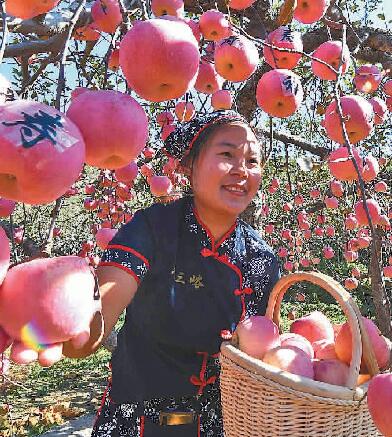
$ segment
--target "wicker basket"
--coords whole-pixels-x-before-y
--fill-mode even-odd
[[[363,327],[358,307],[347,291],[338,283],[328,276],[317,272],[301,272],[285,276],[278,281],[270,296],[266,316],[273,320],[279,327],[280,315],[280,307],[284,294],[291,285],[301,281],[307,281],[322,287],[332,295],[341,306],[350,324],[353,340],[352,345],[353,357],[346,387],[319,382],[283,371],[251,357],[239,350],[233,343],[227,342],[222,344],[220,357],[221,365],[221,394],[225,435],[227,437],[371,437],[382,436],[375,427],[369,413],[366,400],[367,383],[357,387],[357,382],[363,349],[365,361],[371,375],[377,374],[379,371],[369,339]]]

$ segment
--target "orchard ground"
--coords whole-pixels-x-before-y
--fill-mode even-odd
[[[85,359],[79,360],[64,359],[50,368],[43,368],[35,363],[24,366],[12,364],[7,379],[0,380],[0,433],[1,437],[20,436],[35,436],[40,435],[51,429],[62,429],[57,427],[84,415],[88,415],[84,423],[72,422],[69,425],[92,427],[93,418],[100,405],[102,396],[107,384],[107,379],[109,375],[109,362],[111,354],[102,347],[96,354]],[[294,287],[290,292],[282,308],[282,330],[287,331],[291,322],[290,317],[299,317],[315,310],[322,311],[334,324],[344,321],[344,316],[340,308],[337,304],[323,302],[325,295],[318,295],[314,287],[310,286],[306,289],[304,302],[297,302],[296,297],[299,290]],[[65,430],[71,431],[67,424]],[[65,435],[58,431],[58,435]]]

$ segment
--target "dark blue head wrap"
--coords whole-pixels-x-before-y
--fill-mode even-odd
[[[179,124],[173,132],[169,134],[165,141],[163,150],[165,154],[179,160],[180,161],[189,154],[195,141],[204,130],[211,125],[220,124],[226,124],[232,122],[240,122],[248,124],[247,120],[241,115],[235,111],[231,110],[221,110],[210,113],[197,115],[188,122]]]

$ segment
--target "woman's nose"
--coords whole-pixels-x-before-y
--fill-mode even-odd
[[[247,174],[246,161],[245,159],[237,159],[233,164],[232,170],[230,170],[234,173],[243,174]]]

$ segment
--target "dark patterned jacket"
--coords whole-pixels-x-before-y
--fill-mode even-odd
[[[134,277],[139,285],[134,298],[126,311],[125,323],[118,336],[118,345],[112,357],[112,381],[111,396],[114,402],[135,402],[149,399],[201,394],[217,381],[219,371],[218,356],[221,343],[235,328],[241,319],[258,314],[264,314],[271,289],[279,277],[278,262],[272,251],[253,228],[239,219],[219,241],[215,241],[210,231],[201,221],[194,207],[192,197],[186,197],[166,205],[157,204],[136,213],[131,221],[122,227],[110,243],[102,258],[101,265],[114,265],[126,271]]]

